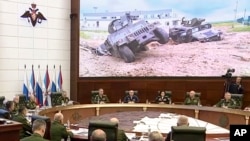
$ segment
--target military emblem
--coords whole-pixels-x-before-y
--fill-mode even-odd
[[[41,12],[37,12],[40,10],[36,8],[36,4],[32,3],[31,6],[31,8],[29,8],[29,11],[25,11],[25,13],[20,17],[25,18],[27,18],[29,23],[30,22],[31,22],[33,27],[34,25],[35,27],[36,23],[42,23],[42,20],[47,20],[43,15]]]

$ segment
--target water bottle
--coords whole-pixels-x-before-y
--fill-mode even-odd
[[[69,130],[70,128],[70,122],[71,121],[67,120],[67,126]]]
[[[148,136],[149,136],[151,132],[151,128],[149,124],[148,126]]]

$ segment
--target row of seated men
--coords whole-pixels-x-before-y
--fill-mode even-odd
[[[164,139],[163,135],[158,131],[152,131],[148,133],[148,141],[170,141],[172,140],[177,141],[190,140],[195,141],[197,140],[201,141],[205,141],[206,137],[206,128],[204,127],[193,127],[189,126],[189,124],[188,117],[184,116],[185,115],[180,115],[177,121],[176,126],[172,126],[170,131]],[[100,129],[97,128],[92,132],[90,137],[90,141],[108,141],[113,140],[115,140],[111,138],[115,137],[109,134],[115,134],[112,132],[105,132],[105,128],[103,131],[100,127]],[[127,141],[128,139],[125,134],[125,132],[118,127],[117,135],[116,138],[117,137],[116,141]],[[119,120],[116,118],[111,118],[110,121],[112,122],[119,123]],[[143,139],[143,140],[147,141],[144,139]]]
[[[19,137],[21,141],[46,141],[46,139],[43,139],[46,129],[46,122],[41,119],[37,120],[39,121],[34,121],[33,124],[32,124],[27,115],[28,111],[28,109],[24,106],[20,106],[22,107],[19,107],[17,114],[13,115],[12,120],[15,121],[16,121],[22,124],[22,127],[19,133]],[[69,129],[64,126],[64,117],[62,113],[59,112],[54,115],[54,120],[50,126],[50,140],[53,141],[61,141],[62,139],[66,139],[73,136],[73,134]]]
[[[236,106],[238,106],[235,100],[231,98],[231,94],[228,92],[226,92],[223,99],[221,99],[218,103],[214,105],[215,107],[230,108],[239,108]],[[196,96],[196,92],[194,91],[190,91],[184,101],[184,104],[187,105],[201,105],[200,98]],[[104,90],[101,88],[100,87],[99,92],[92,100],[92,103],[95,104],[99,104],[108,103],[110,102],[108,96],[104,94]],[[171,97],[167,96],[165,92],[161,90],[160,95],[158,95],[155,99],[155,103],[164,104],[171,104]],[[130,90],[128,95],[125,96],[123,100],[123,103],[138,103],[139,101],[139,97],[136,95],[135,95],[133,90]]]

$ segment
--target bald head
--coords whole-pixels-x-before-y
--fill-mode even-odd
[[[91,135],[91,141],[106,141],[106,134],[103,130],[99,129],[97,129],[93,131]]]
[[[190,97],[194,97],[195,95],[195,91],[191,90],[193,91],[190,91],[189,95]]]
[[[161,133],[157,131],[154,131],[150,133],[149,136],[149,141],[164,141],[164,139]]]
[[[63,114],[59,112],[60,113],[56,113],[54,116],[54,120],[56,121],[60,121],[59,122],[63,123]]]
[[[116,118],[111,118],[110,121],[111,122],[119,124],[119,120]]]
[[[189,124],[188,119],[189,118],[183,115],[182,115],[178,118],[177,125],[178,126],[188,126]]]

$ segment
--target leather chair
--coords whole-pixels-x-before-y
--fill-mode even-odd
[[[0,108],[4,108],[5,107],[4,104],[5,96],[0,96]]]
[[[129,95],[129,91],[131,90],[126,90],[125,92],[125,96]],[[134,91],[134,95],[137,95],[138,97],[138,91],[136,90],[132,90]]]
[[[60,105],[62,105],[62,93],[60,92],[52,92],[50,96],[51,96],[51,103],[52,107]]]
[[[105,140],[110,141],[116,141],[117,139],[118,128],[118,124],[116,123],[115,123],[108,121],[91,121],[89,122],[88,131],[89,129],[88,134],[88,139],[90,140],[91,135],[94,130],[99,129],[103,130],[106,134],[107,139]]]
[[[171,129],[172,131],[171,140],[176,141],[205,141],[206,139],[206,128],[204,127],[200,127],[184,126],[172,126]]]
[[[22,94],[18,95],[19,97],[19,107],[27,106],[26,105],[26,96]]]
[[[243,94],[231,94],[231,99],[235,100],[236,104],[236,108],[235,106],[236,109],[241,109],[243,104]]]
[[[9,119],[10,119],[10,115],[9,111],[8,111],[4,109],[0,109],[0,118]]]
[[[201,92],[195,92],[195,97],[196,97],[200,98],[201,96]],[[189,97],[189,93],[191,92],[186,92],[186,97]]]
[[[91,93],[91,103],[94,104],[94,100],[97,94],[98,95],[99,94],[99,90],[92,90]]]

